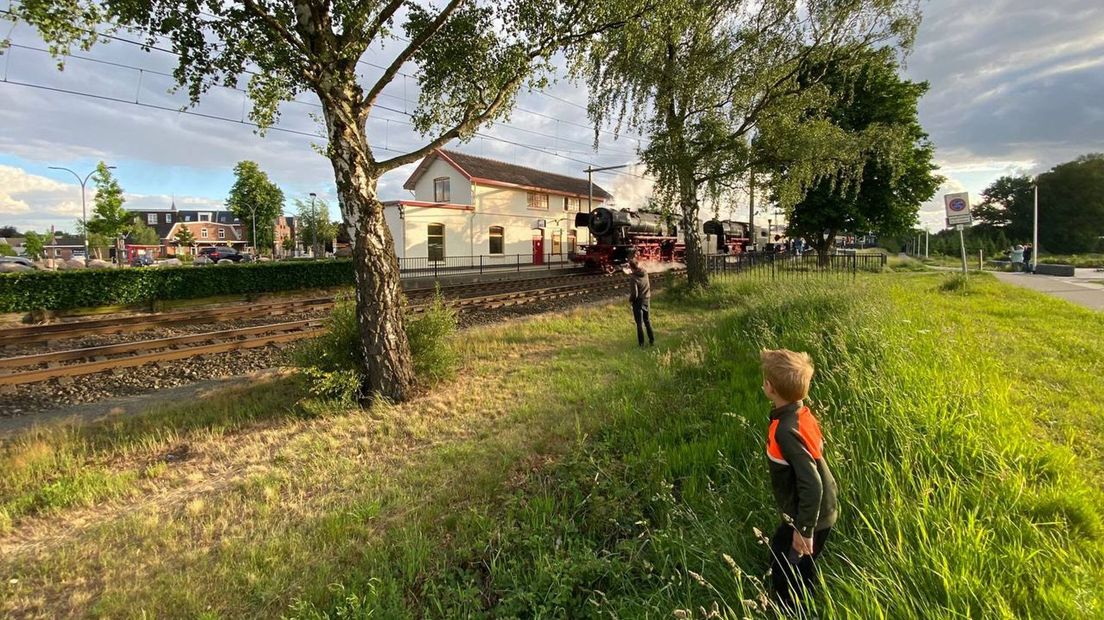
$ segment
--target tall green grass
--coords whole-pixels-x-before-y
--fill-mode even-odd
[[[784,347],[811,352],[818,366],[811,399],[827,434],[827,453],[841,488],[841,517],[822,563],[824,586],[808,612],[826,618],[1091,618],[1104,616],[1103,494],[1072,450],[1043,436],[1034,412],[1015,408],[1007,358],[996,356],[985,331],[966,329],[961,313],[996,286],[984,280],[969,297],[943,289],[940,278],[912,277],[895,285],[870,277],[851,287],[796,283],[765,290],[759,285],[723,285],[706,294],[677,293],[657,304],[656,316],[681,311],[711,311],[713,320],[662,350],[641,356],[610,355],[609,365],[618,378],[579,394],[577,376],[549,376],[593,423],[582,423],[573,448],[554,464],[534,471],[497,500],[426,521],[412,520],[366,551],[360,570],[371,579],[342,583],[337,603],[303,600],[292,611],[300,617],[700,617],[773,617],[762,586],[768,558],[760,534],[775,527],[763,451],[767,406],[759,390],[758,349]],[[1088,348],[1075,363],[1100,364],[1100,348]]]

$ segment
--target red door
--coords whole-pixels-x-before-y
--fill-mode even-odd
[[[544,243],[543,232],[542,230],[540,236],[534,235],[532,239],[533,255],[533,265],[544,265]]]

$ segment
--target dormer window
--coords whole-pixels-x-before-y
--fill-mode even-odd
[[[446,203],[450,201],[450,181],[449,177],[440,177],[434,179],[434,201],[439,202]]]

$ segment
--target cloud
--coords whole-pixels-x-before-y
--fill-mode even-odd
[[[82,206],[80,200],[80,186],[74,182],[67,183],[36,175],[14,166],[0,165],[0,216],[3,224],[14,224],[22,230],[48,230],[52,225],[59,230],[74,231],[76,222],[82,217]],[[174,199],[178,208],[222,208],[222,201],[202,197],[188,196],[152,195],[124,193],[125,206],[128,210],[167,209]],[[95,191],[89,187],[86,198],[90,218],[94,205]]]

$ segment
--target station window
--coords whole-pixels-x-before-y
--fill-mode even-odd
[[[170,224],[173,223],[173,217],[171,213],[167,213],[169,214],[165,214],[165,222]]]
[[[430,261],[443,261],[445,254],[445,228],[443,224],[438,223],[428,224],[427,239],[427,256]]]
[[[155,225],[158,223],[157,214],[155,213],[147,213],[147,225]]]
[[[434,202],[450,202],[450,181],[449,177],[434,178]]]
[[[219,227],[218,232],[218,237],[221,241],[221,239],[225,239],[225,229]]]
[[[571,212],[576,212],[580,211],[581,206],[581,202],[579,198],[564,197],[564,211]]]
[[[574,228],[568,231],[568,249],[570,253],[576,252],[577,248],[577,232]]]
[[[200,213],[198,217],[199,217],[199,221],[211,221],[211,213]]]
[[[496,255],[504,254],[504,228],[500,226],[491,226],[489,232],[489,254]]]
[[[536,192],[528,192],[527,199],[529,209],[539,210],[543,210],[547,211],[549,207],[549,195]]]
[[[204,239],[208,238],[208,229],[205,227],[201,229],[201,238],[205,238]]]
[[[558,230],[551,233],[551,255],[561,255],[561,231]]]

